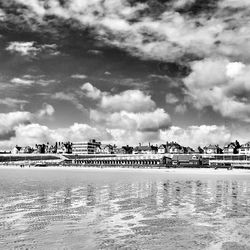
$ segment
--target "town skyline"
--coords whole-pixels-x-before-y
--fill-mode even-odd
[[[44,154],[110,154],[163,154],[167,153],[174,154],[250,154],[250,142],[242,144],[238,141],[228,143],[223,146],[216,144],[212,145],[212,144],[200,146],[199,145],[196,149],[186,145],[182,145],[181,143],[172,141],[168,141],[164,143],[152,144],[149,142],[146,144],[139,143],[138,145],[128,145],[119,146],[115,144],[108,144],[98,141],[94,139],[87,140],[89,141],[67,142],[46,143],[40,144],[23,146],[19,145],[14,146],[10,151],[6,150],[0,153],[25,154],[37,154],[35,153]]]
[[[247,1],[225,0],[192,1],[182,0],[157,1],[113,0],[80,1],[38,0],[14,0],[0,1],[0,150],[9,149],[17,145],[33,145],[41,142],[76,141],[81,137],[83,142],[91,138],[96,138],[106,143],[121,145],[136,145],[140,142],[145,145],[149,140],[153,145],[159,142],[174,141],[195,148],[199,146],[213,144],[223,145],[232,141],[238,140],[243,144],[249,140],[250,106],[249,68],[250,70],[249,44],[248,39],[250,22],[248,16],[250,5]]]

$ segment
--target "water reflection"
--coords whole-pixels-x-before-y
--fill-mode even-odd
[[[13,179],[8,180],[2,176],[2,184],[3,188],[0,192],[0,249],[25,248],[44,249],[47,245],[57,249],[67,248],[72,249],[113,249],[126,247],[130,249],[200,249],[204,248],[231,249],[232,246],[250,248],[250,180],[241,179],[237,180],[229,179],[215,180],[211,177],[204,179],[193,180],[189,178],[169,178],[165,176],[150,176],[143,178],[133,178],[129,175],[112,177],[103,182],[99,180],[98,174],[89,181],[87,176],[82,175],[79,179],[75,180],[77,172],[66,179],[59,181],[54,177],[48,180],[45,176],[37,178],[36,183],[27,178],[21,180],[14,185],[10,185]],[[10,190],[4,185],[8,185]]]

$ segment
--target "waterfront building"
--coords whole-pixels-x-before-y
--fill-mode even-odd
[[[122,147],[115,147],[114,150],[114,154],[126,154],[126,150]]]
[[[61,154],[71,154],[72,152],[72,143],[68,142],[65,143],[63,142],[60,143],[60,142],[57,144],[56,153]]]
[[[209,146],[205,147],[204,148],[204,154],[222,154],[222,150],[218,145],[214,145],[210,144]]]
[[[172,163],[173,165],[184,166],[200,166],[202,163],[202,157],[198,155],[193,154],[174,154],[172,158]]]
[[[25,154],[29,154],[33,153],[34,149],[32,147],[28,146],[24,147],[23,148],[23,153]]]
[[[44,144],[37,144],[36,143],[35,148],[33,152],[34,153],[40,154],[44,154],[46,151],[46,145]]]
[[[155,146],[149,144],[148,146],[142,146],[140,143],[138,147],[137,145],[133,150],[133,154],[157,154],[158,150],[158,148],[159,147]]]
[[[241,146],[239,149],[239,154],[250,154],[250,142],[248,142],[242,145]]]
[[[158,154],[164,154],[168,152],[167,147],[167,145],[165,144],[161,144],[158,148]]]
[[[128,145],[122,147],[125,151],[126,153],[124,154],[132,154],[133,152],[133,147],[132,147]]]
[[[171,154],[183,154],[184,152],[184,148],[177,143],[171,143],[167,145],[168,149],[168,152]]]
[[[116,147],[109,144],[103,144],[105,145],[101,145],[101,153],[104,154],[114,154],[114,148],[116,148]]]
[[[223,151],[224,154],[235,154],[239,153],[239,151],[240,145],[238,141],[234,142],[232,142],[224,146]]]
[[[199,145],[197,149],[195,152],[199,154],[204,154],[204,149],[202,149]]]
[[[185,154],[191,154],[195,153],[195,150],[190,147],[183,147],[184,153]]]
[[[22,148],[16,145],[11,151],[11,154],[19,154],[21,149]]]
[[[73,142],[72,145],[72,154],[95,154],[96,152],[96,148],[101,146],[101,142],[98,142],[93,139],[94,140],[90,140],[87,142]]]

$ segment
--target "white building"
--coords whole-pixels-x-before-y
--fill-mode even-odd
[[[95,140],[89,140],[89,142],[73,142],[72,145],[72,154],[95,154],[97,150],[97,148],[99,148],[101,144],[100,142],[96,142]]]
[[[241,146],[239,149],[239,154],[250,154],[250,142],[248,142],[242,145]]]

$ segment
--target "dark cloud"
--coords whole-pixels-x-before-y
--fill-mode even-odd
[[[0,133],[0,141],[5,141],[10,139],[16,135],[15,130],[11,130],[13,131],[8,131],[5,133]]]

